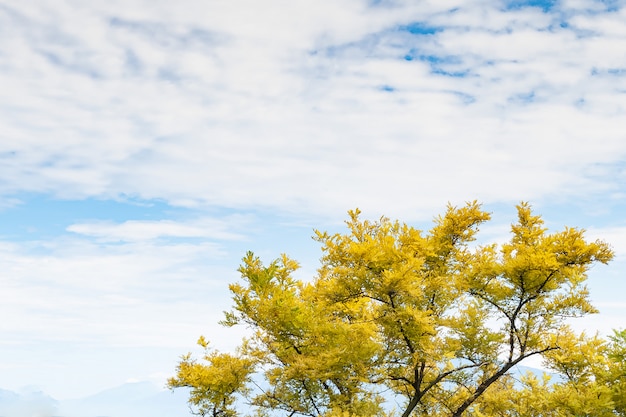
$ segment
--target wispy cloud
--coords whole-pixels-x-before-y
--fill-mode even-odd
[[[15,340],[24,342],[67,341],[90,343],[106,343],[123,346],[152,345],[169,346],[178,344],[183,339],[197,336],[207,324],[206,313],[207,304],[223,307],[216,311],[212,323],[220,319],[219,311],[228,307],[227,283],[236,279],[235,264],[241,253],[227,254],[214,244],[202,241],[191,243],[136,241],[128,243],[109,242],[95,244],[80,238],[65,238],[57,241],[31,242],[19,245],[5,243],[0,248],[0,260],[4,271],[1,281],[3,291],[0,315],[20,319],[2,321],[0,329],[5,336],[1,344],[10,344]],[[176,305],[184,305],[185,309],[177,309]],[[133,232],[131,238],[137,238],[137,234]]]
[[[160,238],[199,238],[223,240],[242,240],[244,236],[232,231],[235,227],[241,228],[241,223],[246,219],[241,216],[232,216],[227,219],[219,220],[210,218],[184,222],[169,220],[147,221],[130,220],[122,223],[115,223],[102,221],[94,223],[83,223],[70,225],[67,230],[74,233],[94,237],[100,240],[109,241],[142,241]]]
[[[148,198],[160,197],[176,205],[215,205],[333,214],[356,205],[377,211],[407,216],[424,206],[430,211],[452,196],[498,201],[547,198],[556,191],[579,197],[607,187],[622,188],[613,178],[587,176],[589,166],[621,164],[626,156],[626,143],[621,125],[626,82],[624,54],[626,25],[623,7],[612,11],[598,2],[560,2],[553,7],[501,7],[500,3],[458,3],[384,6],[355,2],[265,6],[244,2],[202,6],[191,1],[183,7],[146,7],[138,0],[119,9],[101,4],[71,8],[64,1],[41,2],[37,7],[14,5],[2,8],[7,60],[0,73],[12,101],[4,101],[2,127],[12,140],[3,141],[3,194],[25,189],[67,197],[109,197],[126,193]]]
[[[618,260],[626,261],[626,226],[613,226],[611,227],[602,227],[604,228],[596,227],[588,230],[588,235],[593,238],[603,240],[610,244],[615,253]],[[626,219],[622,219],[622,223],[626,223]]]

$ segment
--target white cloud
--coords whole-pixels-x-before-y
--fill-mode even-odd
[[[9,65],[0,74],[13,101],[2,103],[8,117],[0,122],[12,139],[2,144],[6,152],[15,152],[2,173],[7,180],[1,187],[5,194],[25,189],[69,197],[131,195],[164,199],[175,204],[255,207],[333,215],[355,206],[404,217],[435,209],[450,199],[478,198],[490,201],[538,200],[556,192],[584,196],[612,179],[585,177],[586,168],[593,165],[621,163],[626,155],[626,143],[621,125],[626,77],[602,72],[625,67],[622,11],[589,16],[580,8],[570,23],[583,29],[606,23],[602,34],[580,38],[568,28],[547,29],[558,19],[535,8],[504,12],[488,2],[442,14],[451,5],[427,5],[369,9],[361,2],[300,4],[275,2],[270,6],[244,2],[223,4],[199,2],[145,7],[142,2],[96,3],[76,8],[61,0],[20,7],[23,18],[4,17]],[[448,71],[467,71],[466,77],[449,77],[429,72],[429,63],[400,59],[414,49],[414,53],[453,58],[450,62],[433,63]],[[394,29],[416,20],[446,29],[425,37],[398,32]],[[380,91],[382,86],[394,88],[393,92]],[[524,102],[534,94],[534,102]]]
[[[214,245],[200,242],[195,244],[137,243],[94,245],[84,239],[66,239],[42,245],[32,241],[26,245],[3,245],[0,257],[4,272],[1,278],[2,294],[1,315],[17,319],[3,321],[0,327],[4,335],[3,344],[11,344],[15,340],[34,343],[57,341],[100,343],[123,346],[166,346],[179,345],[182,340],[194,337],[221,318],[219,312],[228,307],[227,283],[233,281],[236,276],[234,260],[228,260],[229,265],[225,266],[221,259],[225,257]]]
[[[160,238],[202,238],[222,240],[240,240],[244,237],[231,229],[239,228],[250,220],[240,216],[231,216],[230,218],[217,220],[210,218],[184,222],[169,220],[147,221],[129,220],[122,223],[104,222],[71,224],[67,229],[68,231],[106,241],[142,241]]]
[[[613,226],[611,227],[607,227],[599,228],[601,227],[590,228],[587,232],[587,234],[590,238],[602,240],[610,244],[616,255],[617,260],[622,261],[626,261],[626,226],[618,227]]]

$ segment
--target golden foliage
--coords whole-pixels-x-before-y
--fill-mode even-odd
[[[170,387],[192,387],[190,402],[203,414],[234,416],[236,399],[241,398],[260,415],[276,412],[287,415],[330,416],[379,416],[391,414],[384,400],[392,398],[398,405],[400,415],[459,416],[541,416],[582,415],[593,407],[610,410],[624,391],[624,375],[612,377],[607,345],[598,339],[578,337],[564,326],[564,319],[594,312],[584,283],[588,269],[596,262],[607,263],[614,256],[606,242],[586,242],[583,230],[569,228],[549,234],[540,217],[533,214],[528,203],[518,205],[518,221],[512,225],[509,243],[478,246],[473,243],[480,226],[491,217],[475,201],[460,208],[449,206],[428,233],[383,217],[376,221],[361,220],[359,210],[349,212],[346,234],[315,231],[315,239],[321,243],[323,255],[317,277],[310,284],[295,280],[292,275],[299,264],[285,255],[265,266],[253,253],[247,253],[239,270],[243,282],[229,285],[233,296],[233,310],[225,314],[224,326],[245,324],[255,331],[234,356],[208,351],[202,365],[186,355],[179,365],[177,376],[170,380]],[[542,354],[555,371],[573,377],[560,384],[528,375],[515,384],[510,371],[525,359]],[[623,363],[625,335],[619,334],[613,346],[620,346]],[[199,344],[209,349],[203,338]]]

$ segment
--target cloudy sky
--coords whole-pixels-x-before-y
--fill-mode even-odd
[[[200,333],[225,350],[235,345],[240,331],[215,325],[229,305],[228,283],[236,280],[238,262],[248,249],[269,261],[284,251],[302,263],[301,278],[312,278],[321,252],[311,237],[314,228],[340,232],[347,210],[359,207],[370,219],[386,215],[426,229],[447,204],[478,199],[495,218],[481,233],[484,241],[505,237],[519,200],[530,201],[554,231],[566,225],[586,228],[590,237],[610,241],[619,256],[610,266],[592,269],[589,286],[600,315],[578,322],[578,328],[604,332],[624,325],[626,302],[626,0],[267,0],[0,0],[0,388],[36,387],[58,398],[78,397],[130,381],[152,380],[160,384],[173,372],[179,356],[192,349]]]

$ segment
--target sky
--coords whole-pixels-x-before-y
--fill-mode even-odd
[[[617,253],[611,265],[593,267],[588,284],[599,315],[576,321],[576,329],[606,334],[625,325],[626,303],[626,0],[314,0],[22,0],[0,0],[0,388],[11,390],[38,389],[59,399],[81,397],[131,381],[152,381],[161,385],[173,374],[180,355],[193,350],[199,335],[205,335],[219,349],[232,349],[246,329],[222,329],[217,323],[230,305],[229,283],[238,280],[237,266],[248,249],[268,262],[285,252],[302,263],[298,278],[313,279],[321,254],[319,244],[311,239],[314,229],[343,232],[348,210],[359,207],[365,218],[391,217],[426,230],[447,205],[479,200],[494,218],[478,235],[480,242],[505,240],[518,202],[527,200],[555,232],[566,225],[586,229],[589,239],[606,239]]]

